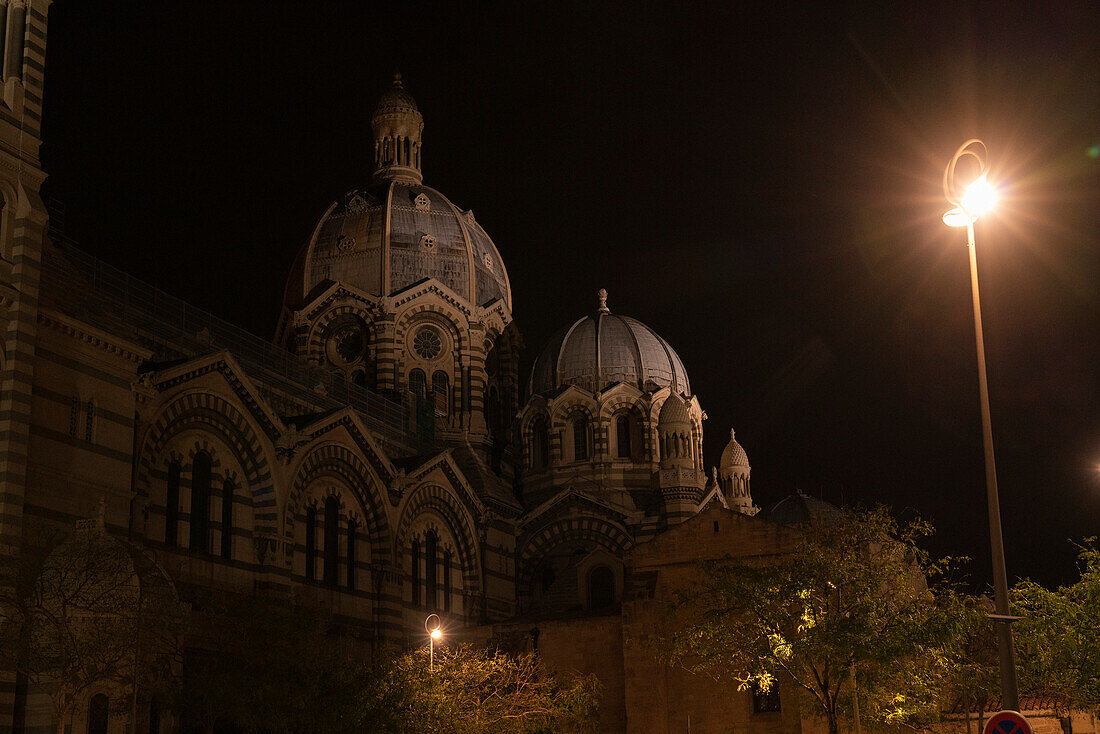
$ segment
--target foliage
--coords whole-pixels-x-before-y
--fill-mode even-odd
[[[129,689],[130,694],[171,672],[180,612],[173,588],[152,561],[136,549],[111,537],[99,526],[78,530],[45,555],[27,549],[8,567],[4,584],[4,647],[30,682],[47,687],[59,730],[71,716],[76,703],[95,686],[112,685]]]
[[[1013,594],[1017,612],[1022,618],[1014,627],[1017,656],[1023,687],[1032,692],[1050,695],[1063,702],[1064,707],[1089,710],[1100,716],[1100,589],[1100,550],[1095,538],[1084,541],[1079,547],[1080,577],[1076,583],[1051,591],[1031,581],[1025,581],[1016,585]]]
[[[434,671],[429,673],[429,653],[425,648],[399,658],[391,675],[394,687],[404,691],[404,700],[391,731],[454,734],[565,732],[590,732],[596,730],[600,685],[594,676],[565,675],[553,676],[543,671],[538,658],[532,654],[515,655],[467,644],[436,649]]]
[[[740,688],[768,690],[778,682],[789,683],[809,709],[825,718],[831,732],[837,732],[840,719],[850,717],[854,680],[862,722],[924,729],[938,719],[950,680],[959,678],[965,636],[981,616],[976,605],[945,583],[930,588],[926,579],[940,577],[950,564],[933,562],[916,543],[932,531],[928,523],[916,521],[901,526],[881,507],[871,511],[848,511],[834,524],[814,528],[787,554],[744,562],[732,559],[702,562],[700,581],[682,594],[670,615],[666,632],[659,637],[659,655],[692,671],[735,681]]]

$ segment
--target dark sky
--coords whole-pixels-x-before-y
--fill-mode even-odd
[[[608,288],[610,308],[648,323],[678,350],[707,413],[707,463],[715,463],[733,425],[753,464],[753,497],[763,506],[798,488],[836,502],[886,503],[926,515],[940,529],[932,550],[972,556],[975,577],[989,577],[981,442],[965,233],[943,226],[942,169],[959,143],[975,135],[987,141],[1004,198],[998,210],[978,223],[978,252],[1009,574],[1059,582],[1073,578],[1071,539],[1100,532],[1100,255],[1100,11],[1095,3],[717,3],[198,2],[55,3],[50,10],[43,152],[47,195],[64,202],[66,233],[107,261],[265,337],[272,333],[289,264],[329,202],[370,178],[370,113],[394,71],[400,70],[425,116],[424,180],[475,214],[495,240],[510,273],[516,319],[527,340],[529,363],[551,332],[594,308],[597,288]]]

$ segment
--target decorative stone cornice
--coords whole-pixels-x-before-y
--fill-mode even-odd
[[[43,309],[39,311],[37,320],[39,324],[91,345],[134,364],[139,364],[146,361],[152,356],[152,352],[140,346],[124,340],[59,313]],[[4,293],[0,290],[0,302]]]

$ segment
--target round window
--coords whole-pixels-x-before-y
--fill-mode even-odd
[[[364,355],[366,351],[366,336],[362,327],[357,319],[339,322],[330,330],[326,345],[326,353],[330,361],[337,365],[347,365],[359,361]]]
[[[431,360],[438,356],[442,350],[442,341],[439,332],[433,327],[425,326],[418,330],[413,339],[413,348],[417,355],[426,360]]]

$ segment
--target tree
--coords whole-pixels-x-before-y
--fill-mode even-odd
[[[590,732],[596,729],[600,686],[595,676],[547,675],[535,654],[515,654],[464,644],[448,648],[436,648],[434,672],[429,672],[428,650],[422,649],[399,658],[391,674],[392,690],[401,692],[402,704],[390,731],[441,734],[481,734],[491,732],[510,734],[533,734],[537,732]]]
[[[1031,691],[1050,695],[1061,702],[1064,709],[1086,709],[1100,716],[1100,590],[1100,549],[1095,538],[1085,540],[1079,547],[1079,581],[1052,591],[1028,580],[1017,584],[1014,589],[1014,601],[1021,620],[1014,626],[1017,655],[1024,685]]]
[[[106,685],[129,692],[134,706],[138,690],[160,676],[171,674],[175,632],[178,628],[179,610],[173,587],[153,561],[136,548],[107,534],[101,518],[85,522],[46,555],[35,553],[29,545],[9,567],[3,586],[6,598],[0,606],[4,611],[4,645],[20,674],[49,693],[58,732],[64,731],[77,705],[94,686]]]
[[[740,688],[767,691],[779,681],[788,682],[812,711],[824,717],[832,734],[852,710],[852,693],[855,689],[863,722],[923,728],[938,720],[950,681],[959,671],[965,632],[976,624],[977,606],[947,584],[929,587],[926,579],[939,576],[946,564],[934,564],[916,542],[931,532],[929,524],[917,521],[901,526],[881,507],[871,511],[848,511],[834,524],[810,529],[789,553],[764,559],[741,561],[729,558],[701,563],[700,581],[681,595],[658,642],[660,655],[690,670],[736,681]]]

